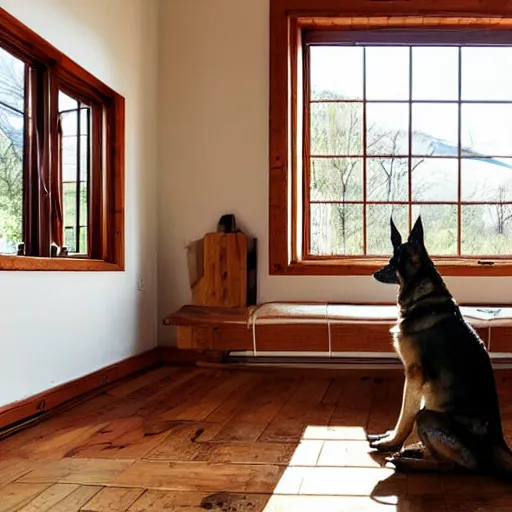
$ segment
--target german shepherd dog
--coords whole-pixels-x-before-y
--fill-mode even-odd
[[[402,238],[391,217],[391,238],[393,254],[387,265],[376,272],[373,278],[382,283],[398,285],[398,318],[396,326],[392,328],[395,349],[404,365],[405,379],[401,409],[395,429],[382,434],[366,435],[371,447],[383,452],[396,452],[386,459],[400,471],[465,469],[512,481],[512,453],[504,440],[494,375],[489,356],[481,339],[463,317],[458,306],[435,267],[425,248],[422,220],[418,217],[407,241],[402,244]],[[403,445],[415,427],[421,443],[407,447]]]

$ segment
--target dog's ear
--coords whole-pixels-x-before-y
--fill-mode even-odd
[[[424,234],[422,222],[421,215],[419,215],[408,238],[408,242],[420,248],[424,248]]]
[[[394,248],[395,248],[399,247],[402,243],[402,238],[400,233],[396,227],[391,216],[390,218],[391,234],[391,240],[393,247]]]

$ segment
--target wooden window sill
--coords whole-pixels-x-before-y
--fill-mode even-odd
[[[287,275],[330,276],[334,275],[343,276],[370,276],[377,270],[388,263],[389,259],[371,259],[346,258],[342,259],[314,259],[291,262],[285,267],[274,265],[270,267],[270,275]],[[479,260],[459,258],[455,259],[439,259],[433,258],[436,267],[442,276],[478,276],[483,277],[512,276],[512,260],[507,259],[499,260]]]
[[[16,256],[0,255],[0,271],[124,271],[122,266],[100,260],[80,258],[59,258]]]

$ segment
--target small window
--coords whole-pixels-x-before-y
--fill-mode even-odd
[[[0,270],[124,270],[124,99],[0,8],[0,145]]]

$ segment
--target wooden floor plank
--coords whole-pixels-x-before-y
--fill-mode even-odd
[[[169,422],[162,422],[146,421],[142,418],[138,418],[138,420],[133,427],[125,432],[108,444],[87,447],[83,450],[77,451],[76,456],[81,457],[89,457],[111,459],[138,459],[144,457],[147,453],[151,451],[167,438],[171,431],[172,427]]]
[[[214,380],[203,386],[195,393],[190,395],[185,399],[164,413],[161,418],[165,420],[182,420],[197,421],[204,420],[243,386],[252,380],[252,376],[247,372],[231,372],[227,379],[221,372],[217,377],[217,382]]]
[[[36,467],[36,463],[31,460],[15,457],[2,460],[0,460],[0,489],[10,483],[30,472]]]
[[[327,405],[331,405],[335,407],[339,401],[344,387],[346,383],[346,379],[332,379],[327,391],[322,399],[321,403]]]
[[[245,408],[249,402],[254,396],[254,391],[261,388],[265,379],[263,375],[256,373],[248,373],[249,380],[240,386],[236,393],[234,393],[225,401],[205,418],[205,421],[213,423],[226,423],[233,418],[234,415]]]
[[[191,395],[199,391],[205,391],[209,386],[208,382],[212,382],[219,378],[219,372],[215,371],[199,369],[185,369],[183,373],[178,374],[178,381],[175,376],[171,384],[162,389],[138,408],[134,414],[155,420],[163,420],[162,415],[171,410],[178,405],[187,401]]]
[[[219,512],[263,512],[271,495],[259,494],[242,494],[222,492],[209,493],[164,491],[148,490],[130,508],[127,512],[203,512],[206,510],[211,510]]]
[[[56,460],[65,454],[72,446],[86,441],[108,423],[100,420],[89,420],[85,418],[81,421],[76,420],[72,422],[58,417],[42,423],[34,428],[30,428],[0,442],[0,455],[1,459],[22,458],[29,458],[33,460]]]
[[[176,462],[146,461],[137,462],[110,482],[114,485],[147,488],[161,490],[190,491],[216,492],[220,490],[237,493],[272,493],[285,468],[274,465],[214,464],[196,462]]]
[[[148,459],[159,459],[173,461],[193,461],[200,457],[199,454],[203,451],[207,449],[205,443],[212,440],[222,428],[222,424],[202,422],[177,422],[171,427],[170,433],[163,442],[162,442],[144,457]]]
[[[292,377],[278,377],[274,379],[265,379],[260,386],[253,390],[231,419],[213,440],[213,442],[237,442],[246,443],[255,442],[288,401],[300,384],[301,379]]]
[[[98,492],[95,496],[83,506],[83,510],[90,512],[126,512],[133,504],[144,493],[145,489],[135,488],[123,488],[107,487]]]
[[[322,402],[332,382],[330,379],[322,378],[317,379],[303,380],[291,398],[273,419],[269,425],[262,434],[259,440],[262,442],[298,442],[301,438],[306,427],[312,425],[327,425],[334,410],[335,404]]]
[[[365,429],[367,424],[371,403],[374,384],[374,380],[369,378],[359,378],[357,379],[347,379],[343,388],[339,399],[329,420],[329,426],[338,427],[349,427],[353,428],[353,434],[357,432],[360,439],[365,439]]]
[[[54,484],[46,489],[36,497],[28,504],[19,509],[17,512],[42,512],[53,511],[55,506],[70,495],[77,490],[79,486],[74,484]]]
[[[142,374],[134,378],[128,379],[112,388],[107,391],[108,395],[121,398],[121,397],[125,397],[147,386],[159,381],[164,378],[170,378],[178,373],[178,367],[166,367],[161,367]]]
[[[191,371],[186,368],[178,368],[174,373],[165,374],[160,379],[143,386],[120,398],[110,399],[110,405],[97,407],[93,405],[89,409],[87,403],[74,409],[63,415],[62,419],[66,420],[72,424],[80,417],[84,421],[108,421],[113,419],[135,415],[147,417],[154,412],[158,404],[162,404],[171,397],[181,393],[196,381],[201,381],[205,373],[198,370]]]
[[[18,480],[18,482],[39,484],[40,483],[75,483],[85,485],[107,485],[121,473],[127,469],[134,462],[129,460],[113,460],[91,459],[68,458],[57,461],[51,462],[37,468]]]
[[[51,508],[52,512],[76,512],[83,511],[85,505],[103,488],[99,486],[78,486],[78,488],[57,504]]]
[[[135,459],[141,457],[155,446],[162,440],[164,435],[169,431],[165,428],[159,433],[153,431],[151,435],[146,435],[144,428],[144,418],[136,416],[125,418],[121,418],[111,421],[98,431],[85,443],[69,451],[65,457],[94,458],[114,458]]]
[[[192,460],[215,463],[236,464],[273,464],[287,466],[291,460],[296,448],[296,444],[256,443],[247,444],[239,443],[205,443]]]
[[[43,436],[32,441],[11,451],[9,455],[13,457],[23,458],[34,461],[48,461],[59,460],[75,447],[80,446],[86,443],[100,431],[108,426],[108,423],[96,423],[63,428],[57,431],[49,432]]]
[[[42,483],[32,484],[19,483],[15,482],[7,485],[0,490],[0,512],[13,512],[24,506],[31,502],[34,498],[47,489],[51,485]]]

